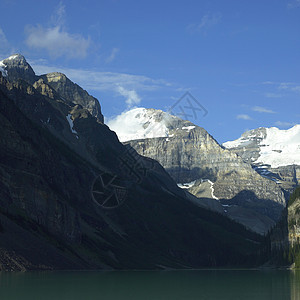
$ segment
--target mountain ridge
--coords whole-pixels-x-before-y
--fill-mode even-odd
[[[0,121],[1,127],[0,152],[3,159],[0,165],[1,204],[0,219],[0,270],[52,269],[139,269],[196,268],[214,266],[226,266],[253,263],[250,256],[258,249],[262,238],[238,224],[221,215],[195,205],[156,161],[139,156],[130,146],[122,145],[114,133],[84,106],[84,98],[80,105],[62,97],[60,88],[48,84],[44,78],[38,75],[33,83],[23,77],[23,70],[14,73],[13,79],[9,79],[10,68],[6,67],[8,75],[4,77],[0,73]],[[106,184],[102,187],[101,182],[112,178],[117,181],[116,185]],[[112,200],[123,200],[114,207]]]

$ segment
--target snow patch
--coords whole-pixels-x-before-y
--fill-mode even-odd
[[[210,184],[211,194],[212,198],[216,200],[219,200],[219,198],[217,198],[214,194],[214,188],[213,187],[214,183],[212,181],[208,180],[207,180]]]
[[[230,141],[223,143],[223,146],[228,149],[240,147],[244,147],[250,144],[251,142],[250,137],[251,139],[250,135],[249,137],[245,138],[247,137],[241,137],[236,140],[232,141]]]
[[[188,189],[195,185],[196,180],[188,183],[178,183],[177,186],[183,189]]]
[[[5,60],[13,60],[19,57],[19,55],[17,54],[13,55],[12,55]]]
[[[1,72],[3,77],[6,77],[7,75],[7,71],[5,69],[6,65],[2,62],[4,61],[0,61],[0,72]]]
[[[185,126],[187,127],[182,127],[183,130],[187,130],[187,132],[189,132],[197,126]]]
[[[73,121],[71,117],[71,114],[68,114],[66,117],[67,120],[69,124],[71,132],[77,135],[78,134],[76,130],[75,131],[73,127],[74,127]]]
[[[222,144],[225,148],[229,149],[234,148],[238,148],[245,147],[254,142],[258,140],[262,140],[265,136],[263,130],[266,128],[261,127],[260,128],[252,130],[246,132],[239,138],[237,140],[231,141],[226,142]]]

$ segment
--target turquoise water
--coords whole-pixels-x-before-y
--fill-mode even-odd
[[[258,300],[262,299],[283,300],[287,299],[300,300],[300,271],[293,271],[279,270],[275,271],[229,270],[203,270],[199,271],[127,271],[121,272],[117,271],[109,272],[53,272],[19,273],[0,273],[0,300],[19,299],[38,299],[47,300],[70,299],[74,300],[81,299],[85,300],[94,299],[128,299],[132,300],[139,299],[169,300],[178,299],[227,299]]]

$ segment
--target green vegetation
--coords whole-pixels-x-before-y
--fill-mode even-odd
[[[295,268],[300,268],[300,246],[299,241],[294,240],[292,246],[291,244],[287,247],[280,249],[277,251],[272,250],[272,256],[277,258],[277,265],[290,265],[295,264]],[[291,195],[288,204],[289,208],[285,217],[281,223],[281,228],[286,227],[286,234],[290,235],[290,234],[294,229],[295,225],[297,228],[297,220],[299,217],[299,208],[295,210],[295,215],[292,215],[290,209],[291,205],[295,203],[296,201],[300,201],[300,186],[298,186]],[[284,220],[287,225],[283,224]],[[283,236],[284,238],[284,233]]]
[[[295,263],[295,268],[300,268],[300,245],[298,240],[298,243],[289,249],[289,261],[293,263]],[[294,191],[290,197],[289,204],[287,205],[291,206],[296,200],[300,201],[300,186],[298,186]],[[295,212],[295,217],[292,221],[293,225],[297,225],[297,217],[299,220],[299,207]]]
[[[295,245],[289,249],[288,260],[288,261],[290,264],[295,263],[295,268],[299,268],[300,266],[300,244],[297,244]]]
[[[288,203],[288,206],[290,206],[294,203],[296,199],[300,199],[300,186],[298,186],[291,195]]]

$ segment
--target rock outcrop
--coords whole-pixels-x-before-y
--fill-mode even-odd
[[[100,122],[104,123],[104,119],[102,114],[100,105],[98,100],[90,95],[84,90],[79,86],[67,78],[65,74],[55,72],[54,73],[50,73],[42,76],[43,80],[57,92],[62,98],[70,103],[72,103],[80,105],[88,110],[92,116],[97,118]]]
[[[297,187],[290,197],[288,208],[288,214],[289,242],[291,246],[292,247],[299,246],[300,244],[300,187]]]

